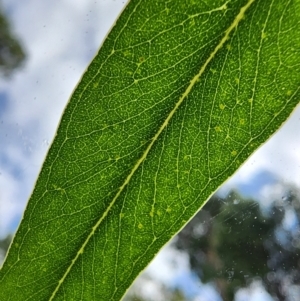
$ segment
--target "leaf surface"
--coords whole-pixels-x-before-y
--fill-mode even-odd
[[[125,9],[75,90],[64,112],[55,138],[45,161],[8,256],[0,272],[0,300],[119,300],[135,278],[167,241],[181,229],[210,196],[286,119],[299,101],[300,87],[300,23],[300,1],[264,0],[192,1],[132,0]]]

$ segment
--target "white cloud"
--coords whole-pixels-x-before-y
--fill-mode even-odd
[[[18,198],[18,192],[17,194],[19,182],[9,173],[4,170],[1,173],[0,178],[1,176],[0,187],[0,239],[4,238],[11,230],[10,227],[15,219],[19,219],[23,211],[23,207],[16,201]]]
[[[262,281],[255,281],[247,288],[243,288],[238,290],[235,297],[235,301],[272,301],[274,300],[266,291],[261,282]]]
[[[190,269],[189,260],[188,254],[184,252],[181,252],[173,247],[169,243],[161,250],[147,268],[147,273],[152,277],[154,277],[170,287],[172,281],[177,277],[180,277],[180,275],[186,273],[190,273]],[[159,273],[156,272],[159,271]]]

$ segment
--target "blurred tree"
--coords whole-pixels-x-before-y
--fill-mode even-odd
[[[14,35],[11,29],[8,21],[0,6],[0,70],[4,76],[10,76],[16,68],[21,66],[25,58],[25,54],[23,49],[20,43]]]
[[[7,251],[9,247],[12,240],[12,236],[10,235],[6,236],[3,240],[0,240],[0,267],[2,263],[2,261],[3,261]]]
[[[244,199],[238,192],[232,191],[223,199],[215,195],[179,234],[176,244],[177,248],[184,250],[189,254],[191,267],[203,282],[214,282],[224,300],[234,300],[234,295],[238,288],[249,286],[252,281],[260,279],[268,292],[279,300],[287,300],[288,286],[300,284],[300,191],[294,187],[285,186],[285,196],[277,198],[263,214],[258,201]]]

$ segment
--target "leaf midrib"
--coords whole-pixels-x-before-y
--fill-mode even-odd
[[[255,0],[249,0],[247,4],[242,7],[236,17],[232,23],[225,32],[224,36],[219,43],[211,53],[208,58],[202,66],[199,71],[193,78],[185,91],[179,99],[172,110],[151,140],[148,146],[142,155],[133,167],[131,171],[123,183],[105,211],[93,227],[91,231],[71,262],[67,269],[55,288],[49,300],[52,301],[59,290],[60,286],[61,286],[77,260],[81,254],[83,254],[85,248],[88,243],[102,223],[102,222],[106,217],[113,207],[116,201],[119,197],[125,188],[129,183],[131,179],[139,167],[148,155],[154,144],[167,126],[172,118],[191,91],[194,86],[197,82],[206,69],[209,64],[218,52],[224,45],[229,38],[231,32],[237,27],[239,23],[243,18],[245,14],[249,7],[253,4]]]

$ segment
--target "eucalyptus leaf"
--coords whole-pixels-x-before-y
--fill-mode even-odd
[[[204,204],[219,186],[285,121],[299,101],[300,91],[300,0],[217,0],[213,1],[187,0],[131,0],[113,28],[76,88],[64,112],[54,140],[46,158],[16,235],[0,274],[0,300],[104,300],[120,300],[133,281],[166,242],[170,240]]]

